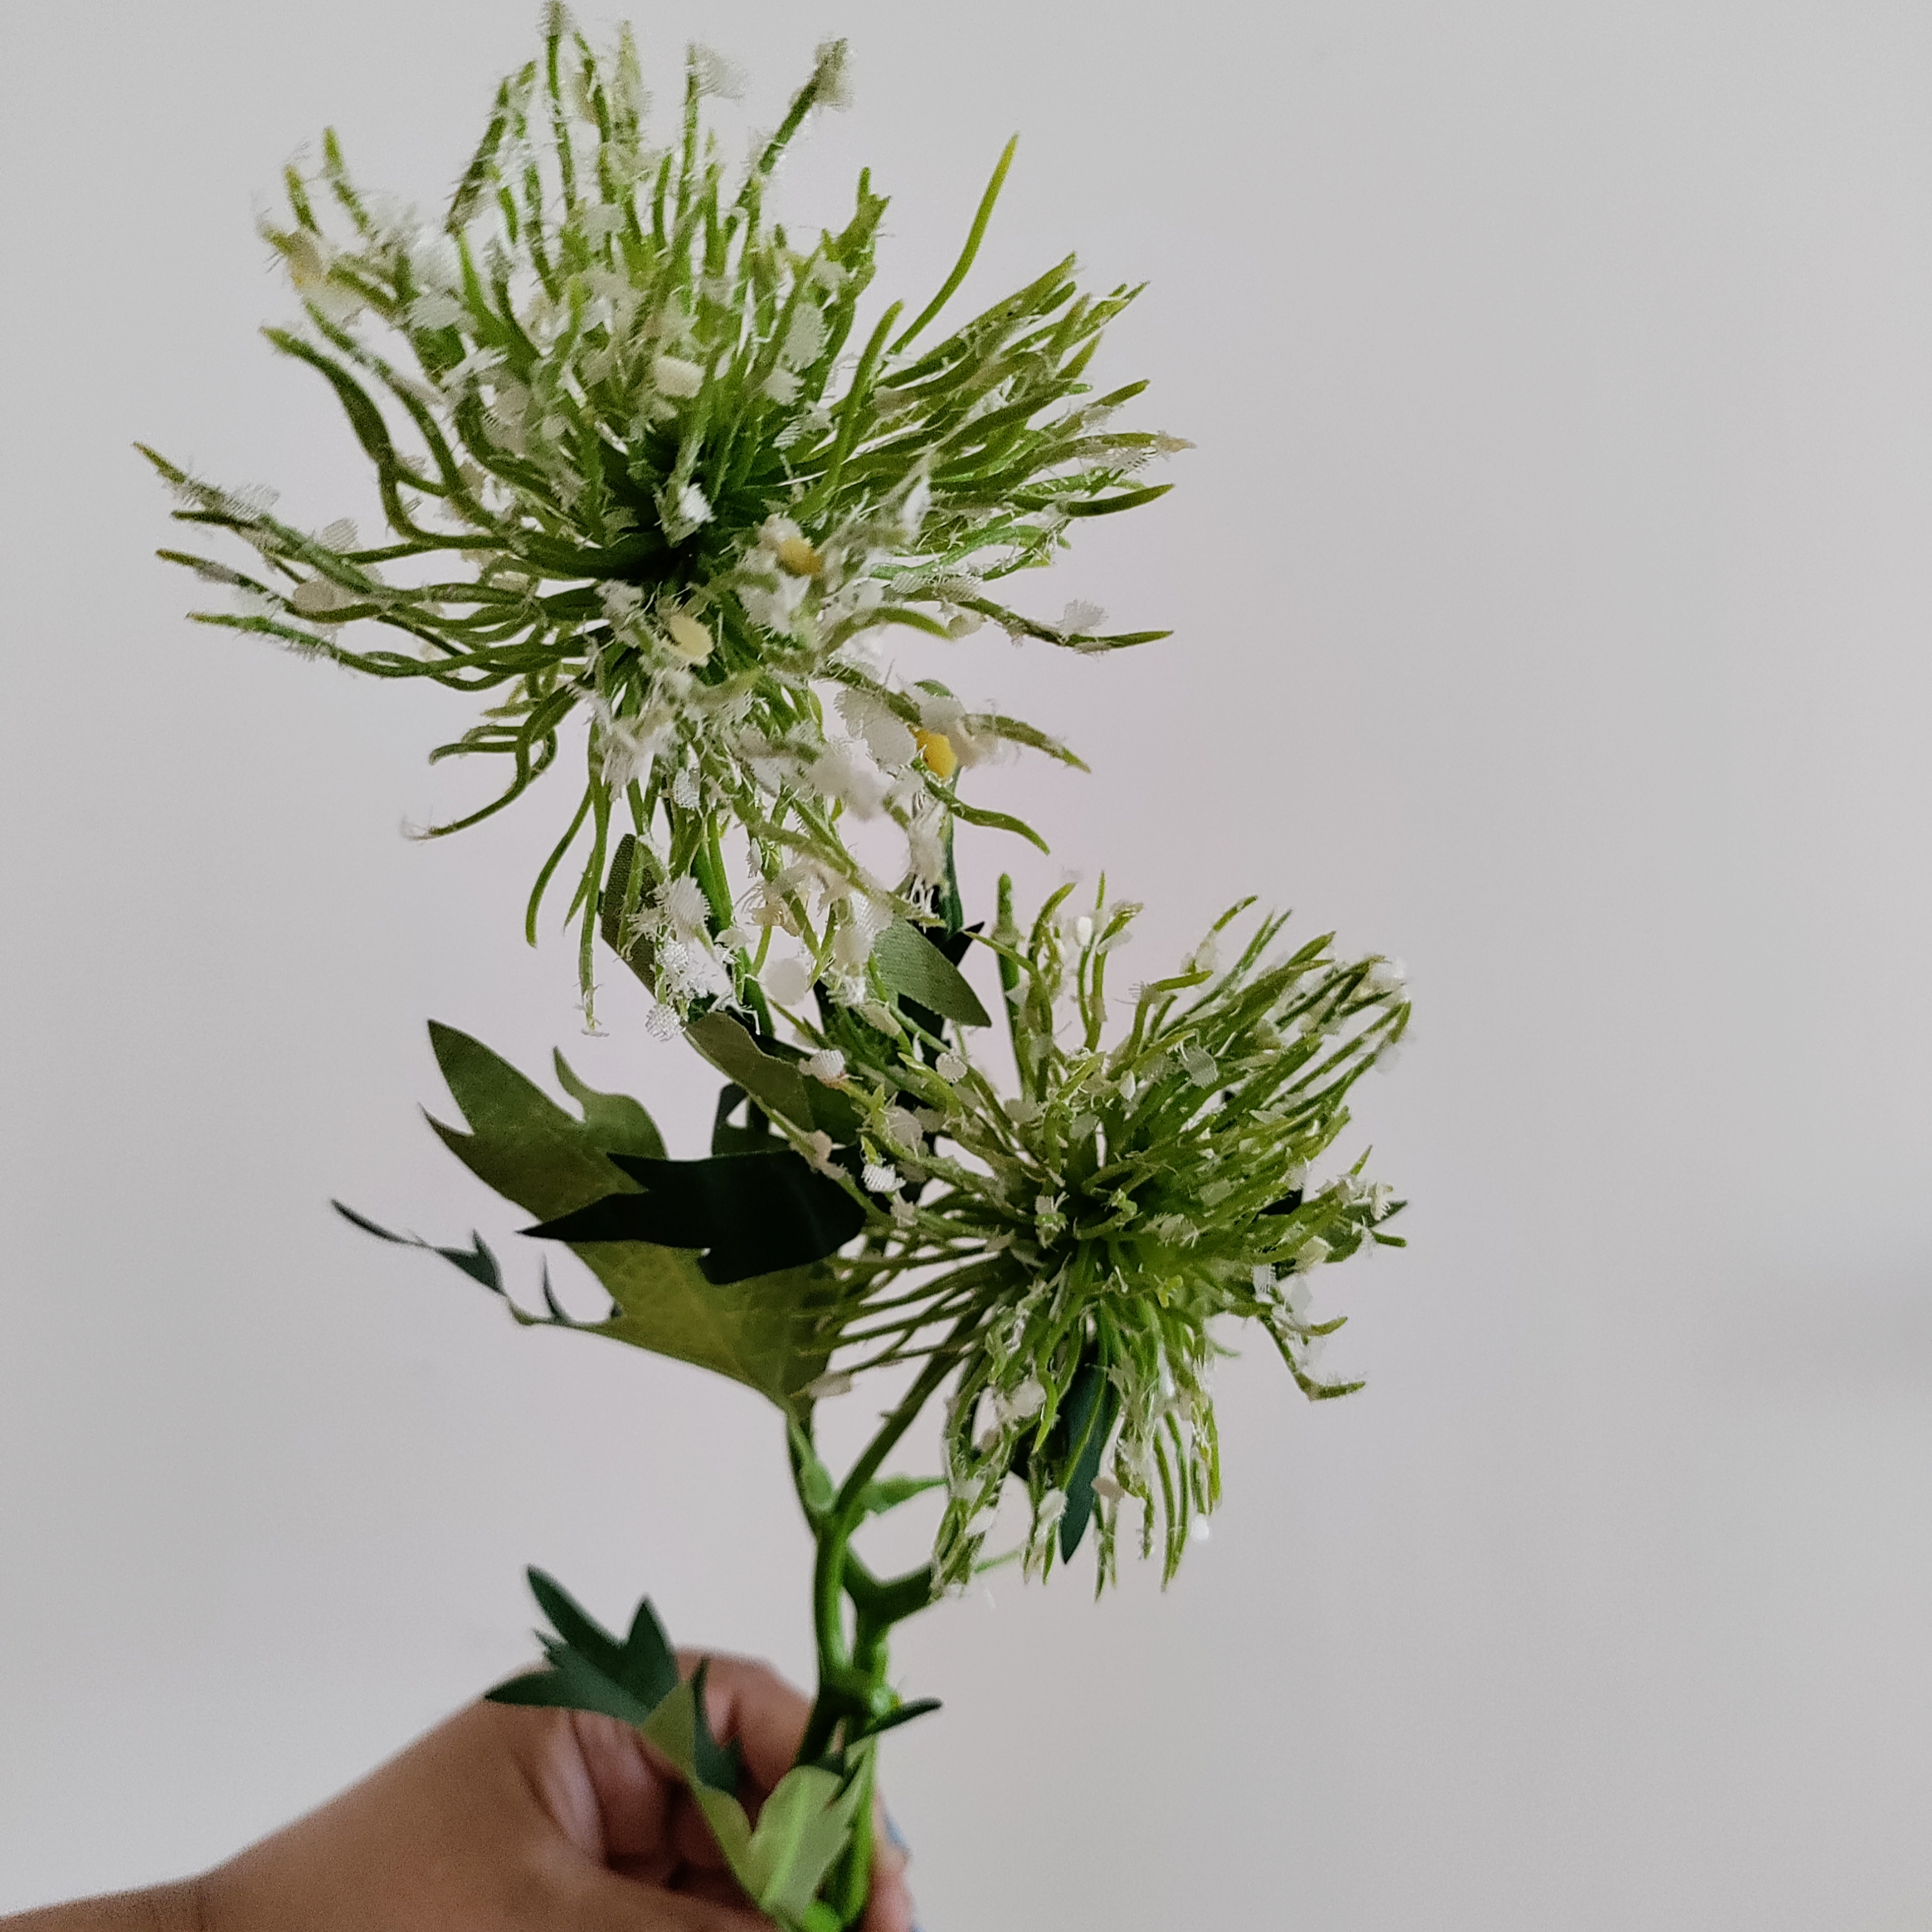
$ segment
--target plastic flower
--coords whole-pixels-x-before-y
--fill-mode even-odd
[[[1162,1530],[1167,1574],[1178,1564],[1192,1518],[1214,1508],[1220,1489],[1210,1392],[1214,1322],[1228,1315],[1260,1324],[1304,1394],[1317,1399],[1348,1392],[1318,1372],[1321,1341],[1342,1321],[1315,1310],[1316,1276],[1370,1244],[1402,1244],[1382,1227],[1401,1204],[1354,1168],[1313,1186],[1309,1172],[1346,1125],[1348,1089],[1402,1036],[1410,1010],[1390,962],[1337,960],[1325,936],[1274,958],[1284,920],[1262,920],[1230,966],[1216,970],[1217,941],[1246,908],[1232,910],[1179,974],[1137,988],[1124,1034],[1108,1039],[1106,971],[1139,908],[1105,901],[1104,885],[1091,914],[1063,916],[1071,886],[1054,895],[1023,936],[1006,889],[990,945],[999,956],[1019,1090],[1004,1096],[946,1035],[942,1019],[875,970],[873,999],[829,1010],[808,1067],[839,1053],[862,1190],[874,1211],[864,1245],[836,1264],[844,1289],[830,1317],[848,1371],[920,1356],[956,1370],[945,1432],[949,1504],[934,1556],[937,1586],[968,1577],[1007,1476],[1025,1478],[1034,1513],[1029,1560],[1042,1569],[1072,1553],[1094,1517],[1103,1582],[1113,1574],[1118,1514],[1127,1498],[1141,1504],[1144,1551]],[[904,1187],[909,1207],[884,1214],[878,1197]]]
[[[920,342],[972,265],[1013,150],[1001,157],[954,272],[917,315],[866,308],[884,200],[862,174],[845,225],[795,238],[763,212],[774,168],[813,111],[846,100],[845,46],[828,42],[777,130],[735,180],[701,124],[701,100],[739,84],[718,55],[691,50],[680,123],[655,141],[628,31],[604,59],[551,8],[543,56],[502,82],[482,141],[440,222],[428,222],[356,186],[331,134],[318,176],[287,171],[290,224],[265,228],[304,302],[306,326],[267,335],[331,384],[376,472],[387,536],[361,548],[344,521],[310,534],[272,517],[269,499],[208,484],[148,452],[182,500],[182,520],[233,532],[260,554],[256,572],[165,551],[236,591],[239,608],[196,615],[383,678],[424,678],[484,698],[482,718],[432,755],[502,759],[509,776],[495,799],[434,832],[472,825],[511,802],[557,760],[566,720],[589,721],[576,812],[530,896],[528,932],[549,882],[574,852],[586,995],[595,929],[620,820],[641,843],[639,890],[694,878],[710,902],[709,943],[734,921],[722,842],[745,834],[754,875],[770,880],[801,861],[881,894],[845,847],[841,817],[884,814],[907,835],[908,887],[930,885],[940,866],[935,818],[1015,825],[965,804],[951,783],[968,749],[1003,739],[1070,756],[1042,732],[996,714],[928,716],[934,694],[890,688],[866,646],[891,626],[952,637],[983,622],[1082,650],[1118,647],[1164,633],[1094,636],[1023,617],[995,596],[1000,579],[1050,559],[1074,519],[1130,508],[1163,494],[1134,473],[1176,442],[1106,423],[1142,384],[1092,397],[1082,377],[1106,328],[1136,292],[1082,293],[1066,260],[929,348]],[[697,961],[680,976],[668,956],[656,990],[680,1011],[716,976]],[[871,722],[857,737],[839,736],[826,716],[832,692],[862,696]],[[373,626],[400,642],[362,641]]]

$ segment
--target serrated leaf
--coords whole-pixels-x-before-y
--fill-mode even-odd
[[[621,1642],[580,1607],[554,1580],[534,1568],[526,1574],[533,1594],[556,1634],[542,1639],[549,1667],[508,1680],[486,1694],[490,1702],[596,1712],[640,1727],[679,1685],[679,1671],[661,1626],[646,1598],[640,1604],[627,1638]]]
[[[724,1284],[708,1281],[690,1252],[640,1243],[572,1245],[616,1304],[610,1318],[590,1331],[712,1370],[754,1388],[788,1411],[824,1370],[828,1357],[818,1318],[836,1291],[829,1271],[815,1263]],[[439,1063],[470,1131],[466,1133],[432,1120],[439,1136],[481,1180],[541,1220],[550,1220],[636,1184],[606,1156],[587,1124],[572,1115],[484,1046],[452,1028],[432,1024],[431,1034]]]
[[[667,1151],[661,1134],[646,1108],[631,1096],[597,1092],[578,1078],[560,1051],[555,1051],[553,1059],[559,1083],[581,1108],[586,1124],[601,1150],[608,1154],[624,1154],[655,1160],[664,1160]]]
[[[416,1247],[440,1256],[495,1294],[506,1295],[500,1267],[495,1256],[478,1234],[472,1231],[472,1246],[468,1250],[439,1246],[415,1236],[399,1234],[383,1227],[335,1199],[330,1203],[338,1213],[361,1230],[391,1244]]]
[[[880,933],[872,950],[872,962],[888,989],[962,1025],[989,1026],[992,1019],[965,978],[932,940],[907,921],[895,920]]]

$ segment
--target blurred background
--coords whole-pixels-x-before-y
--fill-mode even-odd
[[[1084,532],[1031,599],[1100,604],[1167,643],[1101,659],[1012,652],[996,634],[955,646],[949,681],[1065,732],[1092,778],[1016,764],[981,780],[1052,835],[1063,866],[1150,903],[1124,980],[1178,956],[1228,902],[1249,892],[1409,963],[1418,1023],[1399,1070],[1360,1088],[1350,1148],[1400,1185],[1411,1246],[1328,1286],[1352,1319],[1330,1358],[1366,1389],[1312,1409],[1251,1348],[1220,1383],[1227,1500],[1164,1595],[1143,1573],[1096,1608],[1082,1565],[1045,1590],[997,1580],[922,1621],[900,1646],[908,1692],[946,1701],[887,1758],[928,1931],[1282,1924],[1330,1928],[1918,1928],[1932,1920],[1932,14],[1884,0],[1285,0],[1131,11],[1090,1],[666,0],[635,15],[662,95],[700,35],[751,70],[730,140],[775,122],[823,34],[849,34],[857,107],[824,117],[795,153],[783,207],[800,224],[830,223],[862,164],[894,197],[881,289],[921,300],[943,274],[1009,134],[1020,155],[964,308],[1078,248],[1092,280],[1147,293],[1114,332],[1102,374],[1153,378],[1138,421],[1192,439],[1160,506]],[[0,24],[0,179],[7,182],[0,758],[0,1908],[149,1881],[208,1864],[356,1776],[530,1650],[522,1565],[538,1562],[614,1618],[652,1594],[680,1638],[809,1666],[805,1544],[777,1425],[757,1398],[697,1372],[579,1337],[519,1332],[461,1276],[337,1220],[327,1197],[443,1239],[479,1228],[529,1274],[518,1216],[438,1147],[416,1112],[446,1108],[423,1022],[473,1031],[536,1073],[560,1045],[592,1082],[638,1092],[698,1152],[712,1086],[691,1055],[646,1040],[641,992],[607,974],[604,1039],[586,1040],[568,940],[524,948],[524,886],[573,801],[543,788],[491,827],[429,846],[398,835],[472,796],[427,748],[469,721],[466,700],[371,684],[182,620],[198,587],[152,554],[167,505],[130,442],[231,482],[273,482],[281,514],[374,521],[373,494],[324,386],[257,338],[291,304],[250,224],[280,168],[326,123],[365,182],[432,204],[479,130],[489,90],[533,46],[535,0],[74,0]],[[1019,856],[974,835],[974,882]]]

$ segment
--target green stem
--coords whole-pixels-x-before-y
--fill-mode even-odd
[[[875,1746],[868,1739],[853,1747],[850,1756],[835,1748],[842,1728],[849,1738],[852,1724],[883,1714],[889,1704],[890,1631],[897,1624],[927,1606],[932,1600],[931,1567],[881,1580],[850,1548],[850,1540],[862,1520],[864,1491],[956,1365],[958,1348],[978,1318],[968,1314],[929,1357],[918,1377],[852,1467],[829,1508],[814,1504],[807,1483],[806,1452],[812,1445],[806,1430],[792,1436],[790,1458],[795,1486],[815,1544],[812,1611],[818,1658],[818,1695],[795,1760],[802,1765],[837,1760],[838,1768],[861,1780],[863,1793],[855,1814],[852,1839],[831,1880],[827,1897],[844,1927],[856,1926],[862,1914],[871,1876],[871,1788]],[[848,1597],[853,1606],[849,1635],[845,1605]]]

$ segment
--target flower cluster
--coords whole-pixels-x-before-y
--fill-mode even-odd
[[[1305,1394],[1317,1398],[1348,1392],[1322,1372],[1324,1339],[1341,1324],[1313,1308],[1318,1270],[1373,1244],[1402,1245],[1382,1226],[1402,1204],[1355,1167],[1316,1184],[1310,1170],[1346,1125],[1348,1088],[1402,1037],[1409,1016],[1401,968],[1387,959],[1338,960],[1325,936],[1275,957],[1284,921],[1263,919],[1226,967],[1216,958],[1243,907],[1234,908],[1177,974],[1136,988],[1125,1032],[1108,1040],[1107,968],[1140,908],[1106,901],[1104,885],[1091,910],[1069,914],[1064,886],[1022,933],[1004,888],[998,927],[982,941],[998,956],[1019,1091],[1006,1096],[968,1054],[971,1036],[904,999],[826,1007],[804,1069],[851,1101],[858,1124],[854,1186],[874,1208],[873,1234],[838,1267],[848,1288],[837,1316],[844,1375],[880,1363],[939,1354],[958,1365],[945,1429],[948,1504],[935,1552],[935,1582],[957,1585],[970,1575],[1006,1478],[1024,1476],[1033,1510],[1028,1561],[1044,1569],[1076,1545],[1090,1513],[1097,1526],[1102,1581],[1112,1575],[1119,1508],[1130,1498],[1142,1504],[1144,1553],[1161,1527],[1171,1576],[1193,1523],[1216,1505],[1219,1477],[1210,1383],[1216,1317],[1259,1322]],[[794,1134],[800,1149],[832,1173],[831,1136]]]
[[[968,711],[942,690],[895,688],[876,655],[888,626],[956,638],[983,625],[1081,650],[1112,650],[1164,633],[1100,634],[1099,610],[1072,605],[1058,625],[1022,616],[998,595],[1001,579],[1050,560],[1076,519],[1132,508],[1163,493],[1136,474],[1177,441],[1108,423],[1142,384],[1094,396],[1082,378],[1107,326],[1137,292],[1082,292],[1066,260],[928,348],[920,343],[971,266],[1012,152],[1001,158],[953,274],[910,320],[896,302],[861,322],[885,202],[862,174],[849,221],[796,241],[764,212],[775,167],[810,115],[846,101],[845,46],[828,42],[778,129],[734,174],[703,125],[704,97],[731,89],[726,64],[694,47],[678,126],[657,146],[628,31],[601,58],[553,4],[542,56],[502,84],[485,135],[442,218],[433,223],[356,186],[331,134],[317,174],[289,170],[290,224],[265,229],[304,304],[305,327],[267,335],[330,383],[376,473],[387,533],[365,546],[346,519],[310,532],[274,517],[272,492],[220,488],[148,452],[179,497],[181,520],[232,532],[260,554],[259,568],[164,551],[236,592],[238,609],[196,615],[382,678],[422,678],[488,698],[482,718],[433,755],[501,758],[510,776],[491,802],[434,831],[454,831],[502,808],[556,760],[566,720],[588,721],[587,759],[574,815],[532,892],[526,925],[574,848],[584,988],[611,853],[624,818],[644,850],[629,910],[666,924],[681,881],[705,904],[682,943],[708,962],[657,988],[675,1011],[743,975],[720,837],[745,834],[755,877],[776,882],[799,866],[888,898],[934,880],[951,819],[1011,824],[959,799],[956,770],[1003,740],[1070,756],[1021,720]],[[908,845],[904,881],[872,879],[847,848],[846,814],[896,820]],[[400,635],[398,647],[346,641],[363,622]]]

